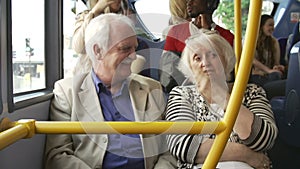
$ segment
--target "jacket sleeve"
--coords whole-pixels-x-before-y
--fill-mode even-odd
[[[78,158],[74,154],[73,145],[73,141],[71,135],[67,134],[48,134],[47,136],[45,154],[45,169],[55,169],[60,168],[69,169],[82,168],[89,169],[90,167],[84,162]],[[72,86],[68,84],[64,85],[59,82],[57,82],[54,89],[53,94],[54,92],[54,97],[52,100],[50,110],[50,121],[70,121],[71,117],[72,105],[71,101],[72,99],[72,93],[70,89],[66,88],[66,86]]]

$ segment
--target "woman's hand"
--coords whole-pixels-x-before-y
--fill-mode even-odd
[[[272,164],[270,159],[263,153],[259,152],[254,152],[253,150],[250,156],[249,154],[249,157],[246,162],[250,165],[256,169],[268,169],[272,168]]]
[[[275,70],[277,70],[283,73],[285,71],[285,67],[282,65],[276,65],[272,68]]]

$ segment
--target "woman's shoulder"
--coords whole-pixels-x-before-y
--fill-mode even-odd
[[[247,84],[245,92],[245,95],[243,96],[252,98],[255,97],[259,95],[264,95],[262,96],[266,97],[266,93],[264,89],[260,86],[256,84],[253,83]]]

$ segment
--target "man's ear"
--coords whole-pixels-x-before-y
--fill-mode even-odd
[[[93,48],[94,55],[98,61],[99,60],[102,58],[102,54],[101,49],[96,43],[93,47]]]

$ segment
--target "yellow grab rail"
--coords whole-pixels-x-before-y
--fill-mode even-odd
[[[176,134],[180,133],[197,134],[217,134],[216,138],[202,168],[205,169],[214,169],[216,166],[223,152],[237,116],[240,107],[250,71],[254,54],[256,43],[262,3],[262,0],[253,0],[250,4],[248,21],[247,25],[245,42],[241,57],[239,64],[236,79],[226,112],[223,120],[218,122],[156,122],[68,122],[64,122],[25,120],[20,120],[17,122],[11,122],[5,118],[0,122],[0,150],[22,138],[29,138],[36,134],[79,134],[90,133],[94,134],[105,133],[116,133],[123,134],[127,133],[136,134],[148,134],[146,133],[158,134],[162,133],[167,134]],[[239,43],[240,36],[237,32],[236,42],[235,46],[240,48]],[[238,3],[234,5],[242,5]],[[238,48],[237,50],[237,58],[238,56]]]
[[[165,121],[157,122],[81,122],[59,121],[37,121],[30,119],[26,119],[20,120],[16,122],[10,122],[6,117],[1,124],[3,132],[0,133],[0,150],[13,143],[23,138],[29,138],[36,134],[138,134],[159,134],[163,133],[168,134],[179,134],[183,133],[194,134],[218,134],[224,131],[226,127],[223,122],[169,122]]]
[[[242,47],[242,20],[241,13],[242,15],[241,4],[241,0],[235,0],[234,3],[235,3],[234,8],[234,28],[235,26],[234,35],[234,46],[236,59],[235,72],[235,76],[237,73],[239,64],[241,55]]]

